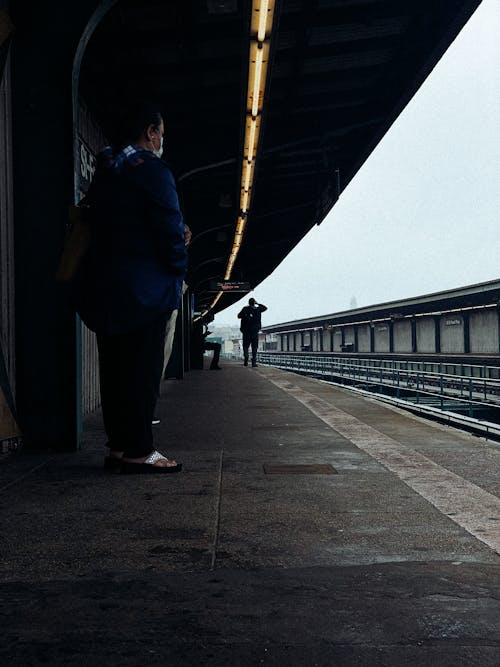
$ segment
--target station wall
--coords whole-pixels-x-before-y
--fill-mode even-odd
[[[470,348],[470,353],[498,353],[500,345],[499,317],[497,311],[483,311],[485,312],[472,313],[470,316],[469,326]]]
[[[442,353],[465,353],[464,325],[464,321],[463,317],[453,315],[441,317],[439,322],[440,332],[440,344]]]
[[[496,308],[485,309],[481,307],[481,311],[453,312],[441,315],[389,320],[377,322],[331,326],[325,323],[328,328],[316,327],[308,331],[304,330],[282,334],[277,333],[280,342],[278,348],[284,351],[306,351],[374,353],[459,354],[475,353],[480,354],[500,354],[500,311]]]
[[[81,200],[88,189],[95,170],[96,156],[106,143],[103,134],[81,100],[78,109],[75,143],[75,195],[76,203]],[[98,364],[98,356],[96,336],[81,322],[82,374],[82,414],[86,415],[96,409],[100,404],[100,394]]]
[[[358,332],[358,352],[371,352],[371,335],[370,328],[369,324],[365,324],[357,326]]]
[[[354,349],[355,341],[355,328],[352,326],[347,326],[344,330],[344,344],[346,345],[353,346],[353,350]]]
[[[436,353],[436,340],[435,323],[433,318],[423,318],[416,321],[416,344],[417,352],[422,353]]]
[[[374,328],[374,352],[390,352],[390,324],[377,324]]]
[[[333,331],[333,351],[337,352],[341,351],[342,345],[342,330],[337,328]]]
[[[403,320],[394,322],[393,329],[393,338],[394,352],[411,352],[412,348],[412,326],[410,320]]]

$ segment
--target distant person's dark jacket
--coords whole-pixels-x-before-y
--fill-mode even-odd
[[[238,315],[241,320],[240,331],[245,334],[257,335],[261,328],[261,313],[267,310],[267,307],[260,304],[255,307],[247,306],[242,309]]]
[[[187,254],[184,237],[184,225],[173,177],[166,165],[151,152],[140,148],[128,147],[115,157],[110,151],[103,153],[94,179],[84,202],[88,207],[88,217],[91,228],[91,247],[77,279],[75,293],[77,310],[87,326],[93,331],[110,335],[132,332],[161,315],[179,307],[183,279],[187,265]]]

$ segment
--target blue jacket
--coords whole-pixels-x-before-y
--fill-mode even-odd
[[[90,248],[76,281],[75,290],[77,312],[88,327],[93,331],[110,335],[130,333],[165,313],[171,312],[179,306],[183,279],[187,268],[187,252],[184,239],[184,225],[173,177],[166,165],[151,152],[140,148],[129,147],[117,156],[113,156],[110,151],[103,153],[90,189],[83,202],[91,230]]]

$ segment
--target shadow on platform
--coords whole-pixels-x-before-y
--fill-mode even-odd
[[[374,457],[297,400],[299,390],[315,397],[310,406],[319,410],[326,400],[356,421],[360,429],[368,427],[485,492],[494,504],[500,494],[500,449],[477,438],[425,422],[343,390],[268,368],[249,369],[225,361],[223,372],[193,371],[183,380],[163,383],[156,443],[166,454],[183,462],[184,470],[180,475],[134,477],[103,473],[104,436],[98,413],[87,419],[82,452],[63,455],[17,455],[1,466],[2,515],[1,586],[2,636],[0,658],[4,665],[273,665],[277,666],[388,665],[500,665],[500,560],[496,551],[442,511]],[[310,466],[330,464],[334,475],[309,468],[273,470],[273,466]]]

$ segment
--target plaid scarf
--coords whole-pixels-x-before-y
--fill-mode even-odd
[[[125,162],[135,167],[144,162],[144,160],[141,156],[142,153],[147,152],[145,148],[128,145],[119,152],[115,154],[111,146],[107,146],[98,154],[98,166],[105,168],[112,169],[117,173],[121,173]]]

